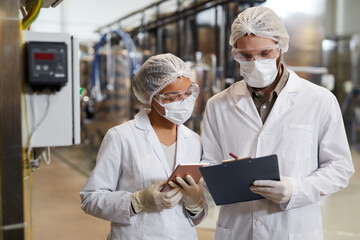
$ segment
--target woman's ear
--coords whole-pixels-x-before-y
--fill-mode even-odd
[[[151,105],[151,109],[155,110],[156,112],[164,115],[165,114],[165,110],[164,107],[163,107],[153,98],[150,107]]]

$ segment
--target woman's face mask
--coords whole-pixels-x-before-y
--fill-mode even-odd
[[[197,84],[193,83],[187,89],[177,92],[169,92],[158,95],[159,101],[155,96],[155,100],[160,106],[164,107],[165,114],[161,114],[155,106],[155,108],[158,113],[165,118],[176,125],[180,125],[187,121],[191,117],[196,99],[199,93],[199,88]]]
[[[179,101],[168,103],[162,104],[160,103],[154,98],[165,110],[165,114],[164,115],[162,114],[155,108],[158,113],[171,122],[177,125],[180,125],[187,121],[191,116],[192,114],[196,98],[192,95],[190,95],[190,96],[181,101]]]

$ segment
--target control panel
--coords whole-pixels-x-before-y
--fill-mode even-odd
[[[77,38],[66,33],[49,33],[41,32],[23,31],[24,49],[24,62],[26,83],[24,86],[24,96],[22,117],[23,121],[23,145],[30,145],[35,148],[49,147],[68,146],[80,143],[80,95],[79,91],[80,87],[79,60],[79,43]]]
[[[26,80],[29,84],[34,90],[41,90],[45,88],[48,88],[52,90],[58,90],[68,82],[67,70],[67,46],[65,43],[57,42],[27,42],[25,46],[26,56],[26,68],[27,73],[26,76]]]

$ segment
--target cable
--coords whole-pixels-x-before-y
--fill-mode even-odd
[[[90,93],[92,93],[94,87],[96,83],[95,84],[97,73],[98,68],[97,65],[99,60],[99,56],[98,52],[100,48],[104,42],[106,38],[106,34],[104,34],[101,38],[99,42],[95,45],[94,53],[94,57],[92,67],[91,78],[91,82]]]
[[[27,141],[23,149],[23,156],[24,168],[23,172],[24,184],[24,204],[25,218],[25,222],[29,222],[29,226],[25,228],[26,237],[30,236],[30,240],[32,240],[33,236],[33,223],[32,219],[33,215],[33,191],[32,186],[33,188],[32,174],[34,170],[33,165],[35,165],[34,163],[40,160],[41,156],[45,156],[42,153],[37,159],[33,160],[33,153],[31,143],[32,137],[38,128],[44,121],[48,115],[50,104],[50,97],[51,96],[47,95],[47,103],[45,112],[39,122],[38,121],[34,127],[33,126],[29,134],[28,118],[27,113],[27,108],[24,86],[24,80],[23,83],[22,92],[24,104],[24,116],[26,124],[27,133],[28,133]],[[50,162],[50,151],[48,147],[48,158],[43,158],[48,165]],[[26,180],[29,180],[29,200],[27,198],[27,193],[26,189],[27,187]],[[36,120],[35,111],[33,111],[35,120]],[[29,207],[28,208],[27,201],[29,201]]]
[[[29,27],[38,16],[42,5],[42,0],[38,0],[37,4],[31,8],[28,12],[28,13],[22,20],[22,28],[23,30]]]
[[[106,38],[107,34],[115,34],[120,37],[123,41],[126,49],[127,50],[130,63],[130,78],[132,79],[140,67],[140,65],[137,56],[138,56],[136,48],[134,42],[128,33],[124,31],[120,30],[115,30],[110,32],[102,35],[99,42],[95,45],[94,54],[94,58],[92,66],[91,79],[91,83],[90,92],[93,92],[92,91],[95,86],[96,82],[96,78],[98,75],[98,66],[100,58],[99,54],[99,50],[106,40]]]
[[[46,150],[42,152],[41,156],[39,158],[42,156],[43,160],[44,158],[45,163],[49,165],[51,162],[50,147],[47,147],[47,157],[45,153]]]
[[[20,10],[24,19],[25,15],[26,17],[28,13],[27,12],[25,8],[26,7],[21,7]],[[21,25],[21,22],[20,23]],[[21,28],[21,30],[22,30],[22,29]]]
[[[32,149],[31,143],[31,139],[33,135],[39,126],[43,123],[47,116],[49,111],[50,103],[50,95],[47,95],[47,103],[46,107],[45,112],[40,121],[31,129],[30,134],[31,135],[28,135],[27,143],[26,145],[28,150],[27,151],[27,155],[29,155]],[[35,112],[37,111],[33,111],[34,119],[35,121],[36,119],[36,117]]]

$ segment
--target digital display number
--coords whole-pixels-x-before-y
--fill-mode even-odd
[[[53,53],[34,53],[34,59],[37,60],[54,60],[55,58],[55,54]]]

